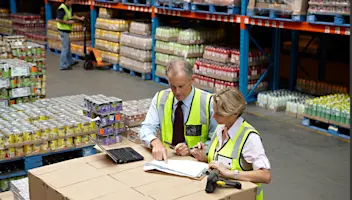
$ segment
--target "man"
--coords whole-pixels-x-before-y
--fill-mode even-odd
[[[76,23],[75,22],[74,19],[83,21],[85,19],[84,16],[80,17],[72,15],[72,5],[74,0],[65,0],[65,2],[61,4],[58,8],[56,20],[57,24],[57,27],[62,40],[62,49],[60,59],[60,69],[63,70],[69,70],[73,68],[71,67],[79,62],[74,62],[72,58],[72,54],[70,48],[70,40],[69,35],[72,31],[72,24]]]
[[[142,124],[140,132],[140,138],[147,147],[152,148],[152,152],[154,159],[167,161],[166,147],[170,145],[175,146],[176,154],[183,156],[190,155],[190,148],[195,147],[200,140],[208,146],[212,135],[217,127],[217,123],[212,117],[213,112],[212,99],[210,94],[192,86],[193,78],[193,68],[191,64],[181,58],[170,62],[166,70],[166,74],[171,88],[158,92],[153,99],[145,120]],[[156,138],[156,132],[160,128],[161,139]]]

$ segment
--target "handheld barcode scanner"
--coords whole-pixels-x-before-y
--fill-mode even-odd
[[[223,180],[219,178],[219,170],[215,169],[211,171],[207,179],[207,182],[205,190],[208,193],[212,193],[215,191],[216,187],[221,186],[221,187],[224,186],[232,187],[237,189],[241,189],[242,187],[241,183],[236,181],[233,181]]]

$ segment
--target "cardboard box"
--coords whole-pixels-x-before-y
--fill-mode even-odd
[[[0,193],[0,200],[14,200],[14,194],[10,191],[6,192],[4,192]]]
[[[215,192],[211,194],[205,193],[205,188],[207,179],[197,180],[193,180],[188,178],[162,173],[144,172],[142,168],[144,163],[153,159],[150,150],[142,146],[131,144],[133,148],[146,158],[144,161],[117,165],[103,153],[87,157],[70,160],[68,161],[30,170],[28,175],[29,179],[30,198],[36,200],[103,200],[130,199],[147,200],[160,199],[164,200],[169,199],[230,199],[255,200],[257,185],[249,182],[242,182],[242,190],[230,188],[217,188]],[[171,159],[193,159],[189,157],[177,157],[170,151],[168,155]],[[118,143],[115,147],[119,147]],[[121,146],[127,145],[123,143]]]

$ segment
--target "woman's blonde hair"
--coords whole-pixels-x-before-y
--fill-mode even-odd
[[[237,89],[231,88],[226,88],[219,91],[213,96],[214,100],[215,110],[216,108],[216,114],[222,116],[230,116],[236,114],[240,116],[244,111],[246,108],[246,104],[247,104],[243,96]]]

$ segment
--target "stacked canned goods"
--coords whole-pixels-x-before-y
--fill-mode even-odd
[[[124,130],[124,123],[121,118],[122,104],[122,100],[118,98],[114,97],[107,97],[103,95],[97,95],[84,98],[84,104],[85,108],[83,112],[85,116],[96,119],[96,124],[99,129],[98,140],[102,143],[106,145],[113,144],[122,140],[120,135]]]
[[[12,159],[12,158],[44,153],[69,148],[78,147],[93,143],[93,139],[96,138],[97,126],[95,121],[88,117],[82,114],[83,102],[85,95],[74,96],[40,100],[34,103],[29,103],[14,105],[11,107],[0,107],[0,160],[5,159]]]

